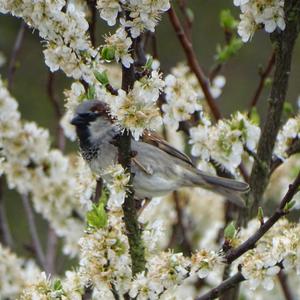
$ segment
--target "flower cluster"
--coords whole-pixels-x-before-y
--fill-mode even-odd
[[[205,98],[203,92],[194,73],[190,71],[189,67],[184,64],[179,64],[177,67],[173,68],[171,73],[165,79],[165,97],[166,103],[161,106],[164,113],[164,120],[165,124],[170,125],[176,129],[177,129],[180,121],[189,120],[194,112],[198,111],[202,111],[201,101]],[[213,81],[210,87],[210,90],[214,98],[219,97],[225,84],[225,78],[222,76],[217,76]]]
[[[200,278],[205,278],[210,271],[223,265],[221,255],[212,251],[210,252],[204,250],[200,250],[195,253],[189,258],[183,256],[182,253],[164,252],[154,256],[150,257],[147,263],[147,273],[143,272],[138,274],[131,285],[129,295],[134,298],[136,297],[138,300],[147,299],[155,300],[160,298],[161,295],[175,286],[183,284],[183,281],[196,275]]]
[[[129,246],[127,237],[125,234],[125,226],[122,220],[123,214],[121,210],[118,211],[110,212],[108,216],[108,223],[101,228],[97,228],[92,231],[88,231],[80,240],[79,242],[81,250],[80,259],[80,267],[79,272],[83,282],[88,286],[91,285],[95,288],[96,293],[104,293],[108,292],[111,296],[111,285],[113,285],[119,295],[126,293],[129,289],[131,277],[131,259],[129,253]]]
[[[274,154],[278,157],[283,160],[288,157],[287,156],[287,151],[288,149],[294,141],[300,137],[300,116],[296,116],[295,118],[290,118],[282,128],[278,134],[274,152]]]
[[[2,81],[0,81],[0,140],[1,156],[3,157],[2,168],[10,188],[14,188],[21,194],[30,194],[36,211],[42,214],[49,222],[58,235],[66,238],[65,252],[76,254],[78,238],[81,236],[84,224],[80,219],[72,217],[75,211],[78,216],[84,216],[85,211],[80,204],[80,196],[73,193],[78,189],[77,175],[83,170],[78,162],[79,158],[66,157],[58,150],[50,149],[49,135],[48,131],[39,127],[34,122],[21,122],[17,102],[9,94]],[[84,180],[91,180],[88,184],[89,188],[94,187],[94,183],[91,175]]]
[[[299,276],[300,272],[300,245],[298,236],[300,228],[299,224],[291,223],[286,219],[282,219],[273,226],[263,237],[257,244],[256,248],[249,251],[237,260],[237,264],[241,264],[243,276],[247,279],[247,283],[250,289],[255,289],[260,285],[267,290],[273,289],[274,285],[274,277],[280,270],[280,265],[288,272],[295,271]],[[248,224],[248,228],[244,229],[239,233],[241,240],[245,240],[252,233],[259,228],[259,220],[253,220]]]
[[[156,104],[161,90],[163,89],[164,83],[157,71],[152,71],[151,76],[146,76],[135,82],[133,87],[127,94],[124,90],[120,89],[117,96],[110,96],[106,98],[110,106],[112,116],[116,118],[121,127],[130,130],[137,141],[145,129],[155,130],[163,123],[160,114],[159,109]]]
[[[131,39],[128,35],[125,29],[121,27],[117,30],[115,34],[106,36],[105,39],[105,43],[106,43],[103,47],[102,52],[102,56],[108,61],[113,59],[114,58],[117,62],[121,61],[123,65],[128,69],[133,62],[133,59],[130,54],[129,50],[132,44],[132,40]]]
[[[111,26],[115,25],[119,12],[121,12],[122,8],[128,12],[129,16],[128,20],[121,19],[121,24],[125,27],[129,28],[132,37],[135,38],[139,36],[142,33],[147,30],[154,32],[156,26],[159,20],[162,13],[166,11],[170,8],[169,0],[164,0],[160,1],[154,0],[144,0],[140,1],[134,0],[120,0],[122,1],[115,0],[111,1],[105,0],[97,0],[97,7],[100,12],[100,17],[103,19]]]
[[[202,160],[208,161],[211,159],[222,165],[231,172],[234,173],[236,168],[238,167],[241,162],[244,147],[251,151],[255,150],[260,134],[260,128],[254,124],[244,115],[240,113],[236,113],[230,120],[220,120],[214,127],[207,122],[199,125],[190,129],[190,134],[191,138],[190,142],[192,145],[192,155],[196,157],[201,157]]]
[[[40,274],[40,270],[33,261],[19,258],[8,249],[4,248],[0,243],[0,299],[15,299],[23,288],[28,284],[33,283]]]
[[[52,279],[49,275],[48,278],[44,272],[40,273],[39,275],[33,283],[27,285],[25,289],[22,292],[19,299],[21,300],[44,299],[52,299],[77,300],[81,300],[84,292],[84,287],[82,283],[81,279],[78,273],[73,271],[67,271],[63,280],[57,279]]]
[[[93,72],[94,68],[101,69],[101,64],[99,60],[96,56],[97,52],[92,47],[87,32],[89,26],[83,10],[77,7],[75,2],[67,4],[65,0],[55,1],[49,1],[46,3],[41,0],[33,2],[27,1],[0,1],[0,12],[5,13],[10,13],[15,16],[23,18],[26,23],[31,27],[39,30],[40,36],[47,41],[47,46],[44,51],[45,61],[52,72],[62,69],[67,75],[77,79],[82,78],[88,82],[92,82],[94,77]],[[64,11],[64,6],[67,9]]]
[[[108,203],[107,203],[109,208],[113,210],[114,209],[120,209],[122,205],[124,202],[130,178],[130,174],[125,172],[125,171],[121,164],[117,164],[115,165],[109,166],[106,170],[105,169],[101,175],[101,176],[105,181],[108,188],[110,192],[110,197]]]
[[[253,35],[260,25],[263,25],[267,33],[273,32],[277,28],[283,30],[285,29],[284,10],[284,0],[234,0],[234,5],[240,6],[242,14],[240,16],[241,20],[238,26],[238,32],[244,42],[247,42]]]

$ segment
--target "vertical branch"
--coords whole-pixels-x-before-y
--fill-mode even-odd
[[[17,58],[21,48],[24,36],[25,28],[25,24],[22,20],[16,39],[13,47],[11,56],[8,69],[8,90],[11,90],[12,88],[14,76],[16,69],[16,64]]]
[[[279,280],[279,282],[281,286],[285,300],[291,300],[296,299],[293,296],[292,290],[291,290],[289,285],[288,282],[288,278],[286,274],[285,274],[283,270],[281,270],[278,274],[277,276]]]
[[[89,31],[91,42],[93,47],[95,47],[96,43],[96,37],[95,33],[96,29],[96,16],[97,12],[96,7],[96,1],[94,0],[87,0],[87,3],[90,10],[91,15],[91,19],[89,23]]]
[[[45,257],[40,240],[38,234],[34,215],[30,202],[29,198],[27,194],[22,194],[21,196],[23,204],[26,214],[29,227],[29,230],[31,234],[33,245],[34,250],[38,260],[39,264],[46,270],[46,264]]]
[[[129,131],[125,131],[119,138],[118,147],[118,160],[126,171],[130,173],[129,189],[126,194],[125,200],[123,206],[122,206],[124,214],[124,220],[127,232],[128,239],[130,247],[130,253],[132,261],[132,271],[133,275],[144,270],[146,262],[144,252],[144,246],[142,240],[142,232],[138,220],[137,211],[135,203],[134,195],[134,191],[132,187],[131,160],[131,135]],[[128,92],[133,85],[135,80],[135,74],[133,65],[131,65],[129,69],[122,66],[122,89]]]
[[[281,124],[281,118],[285,99],[287,91],[290,72],[293,48],[297,37],[300,24],[300,1],[294,0],[285,3],[286,25],[286,29],[283,31],[278,31],[271,34],[271,41],[272,41],[275,53],[275,68],[274,79],[271,90],[269,101],[269,106],[267,116],[258,145],[257,154],[258,160],[255,160],[252,171],[250,181],[252,199],[250,205],[250,212],[248,218],[255,216],[262,199],[263,194],[268,181],[273,150],[278,132]]]

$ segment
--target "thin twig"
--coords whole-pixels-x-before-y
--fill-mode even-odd
[[[98,202],[100,198],[102,193],[103,181],[100,177],[99,179],[97,179],[96,187],[94,197],[92,198],[92,202],[94,203],[98,203]]]
[[[234,287],[239,283],[245,280],[245,279],[241,273],[242,272],[237,272],[236,274],[222,282],[222,283],[205,294],[201,296],[196,298],[196,300],[208,300],[217,298],[225,292],[230,289]]]
[[[59,101],[59,100],[55,94],[54,84],[55,82],[55,73],[48,72],[48,76],[47,87],[48,99],[49,99],[52,106],[55,114],[56,124],[56,143],[58,148],[62,151],[64,151],[65,145],[65,137],[63,129],[60,125],[60,121],[62,117],[63,113],[60,106]]]
[[[268,61],[268,63],[265,69],[261,72],[260,73],[260,80],[255,92],[250,102],[249,109],[249,113],[250,115],[252,108],[256,106],[261,94],[265,84],[265,82],[267,78],[271,72],[275,63],[275,51],[273,51]]]
[[[55,272],[56,253],[57,247],[58,238],[54,230],[49,225],[47,239],[46,256],[45,261],[46,267],[45,269],[48,274],[52,274],[52,276]]]
[[[283,198],[279,206],[279,207],[267,221],[261,225],[261,227],[250,237],[240,245],[236,248],[229,250],[225,256],[227,263],[231,263],[246,252],[251,249],[255,247],[255,245],[260,238],[282,217],[288,213],[285,209],[286,204],[290,202],[293,198],[295,194],[299,191],[300,181],[300,171],[293,183],[289,185],[289,189]]]
[[[187,36],[190,41],[192,40],[192,28],[193,22],[191,18],[188,13],[187,0],[178,0],[178,4],[181,12],[184,18],[184,25],[183,27],[185,32]]]
[[[26,25],[23,20],[21,23],[15,42],[12,50],[12,54],[10,60],[8,70],[8,90],[11,90],[12,88],[14,76],[16,69],[16,64],[17,58],[21,48],[24,36],[25,29]]]
[[[12,236],[10,230],[6,214],[5,206],[4,202],[3,191],[3,178],[4,177],[0,176],[0,241],[2,244],[11,248],[13,248],[14,243],[13,242]]]
[[[171,7],[168,12],[171,23],[183,48],[184,52],[185,52],[188,63],[191,69],[194,73],[197,78],[200,85],[202,89],[208,105],[215,119],[218,120],[221,118],[221,113],[218,107],[215,102],[215,100],[210,91],[209,82],[204,73],[198,61],[191,42],[190,41],[184,31],[174,9]]]
[[[39,237],[36,226],[34,214],[31,206],[29,198],[27,194],[22,194],[21,197],[26,214],[29,227],[29,230],[32,238],[33,246],[36,255],[39,263],[46,271],[45,257]]]
[[[180,237],[182,242],[181,243],[183,254],[187,256],[190,256],[192,252],[192,246],[188,238],[187,233],[186,227],[184,223],[183,216],[183,208],[181,207],[178,195],[178,192],[174,191],[176,192],[173,192],[173,197],[175,205],[175,207],[177,215],[177,224],[174,224],[173,233],[173,237],[170,241],[169,246],[173,246],[171,244],[176,240],[177,232],[176,228],[180,230]]]

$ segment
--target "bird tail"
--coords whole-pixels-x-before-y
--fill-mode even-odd
[[[240,194],[245,193],[249,190],[249,185],[246,183],[238,181],[231,179],[210,175],[201,171],[197,170],[195,175],[192,181],[194,185],[202,187],[222,195],[235,204],[240,207],[245,207],[245,203]]]

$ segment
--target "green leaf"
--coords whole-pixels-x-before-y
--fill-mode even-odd
[[[257,217],[260,222],[263,222],[264,217],[264,213],[262,207],[259,207],[258,210]]]
[[[152,65],[153,61],[153,57],[151,55],[147,60],[146,64],[145,65],[145,69],[147,69],[151,70]]]
[[[96,79],[104,86],[105,86],[109,84],[108,75],[107,77],[107,72],[106,70],[102,72],[95,71],[94,74]]]
[[[250,120],[251,120],[253,124],[258,125],[260,124],[260,117],[257,111],[256,107],[254,107],[251,109],[250,116]]]
[[[225,29],[228,30],[232,31],[236,28],[238,23],[236,19],[233,17],[231,12],[229,9],[225,9],[221,11],[220,16],[220,26]]]
[[[105,210],[105,206],[104,203],[101,202],[97,205],[94,204],[92,210],[87,213],[86,217],[89,228],[90,227],[98,229],[106,227],[108,220],[107,214]]]
[[[224,236],[225,240],[229,240],[234,238],[236,231],[236,229],[233,222],[230,222],[232,223],[228,224],[224,230]]]
[[[293,200],[285,204],[285,206],[283,210],[287,213],[288,212],[292,209],[296,202],[297,201]]]
[[[240,50],[243,45],[243,43],[241,39],[236,37],[234,37],[230,40],[229,44],[222,47],[223,46],[218,45],[217,48],[216,60],[221,63],[228,61],[231,57],[232,57]]]
[[[53,284],[53,288],[55,291],[62,290],[62,284],[60,280],[61,279],[56,279]]]
[[[284,103],[284,107],[283,109],[285,114],[289,115],[288,116],[293,114],[294,110],[294,109],[291,103],[286,101]]]
[[[114,47],[113,47],[106,46],[102,48],[101,52],[101,56],[104,60],[109,61],[110,61],[114,60],[115,56],[115,51]]]
[[[90,85],[87,92],[87,98],[91,100],[95,99],[96,92],[95,91],[95,86],[91,85]]]

